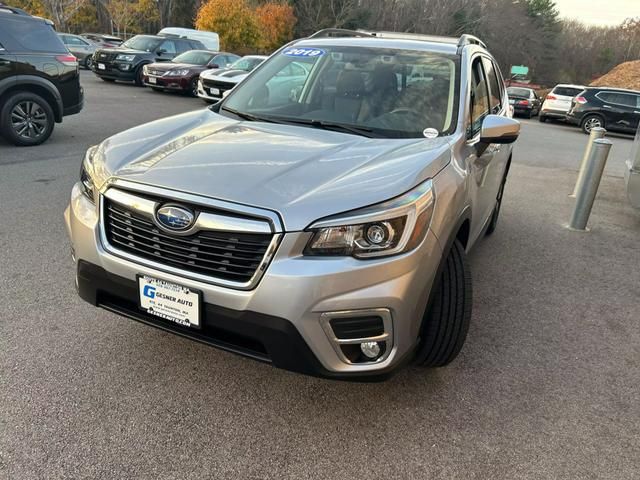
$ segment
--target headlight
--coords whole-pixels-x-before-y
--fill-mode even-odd
[[[187,69],[181,69],[177,70],[171,70],[166,73],[166,76],[186,76],[189,72],[189,70]]]
[[[406,194],[383,203],[316,222],[308,229],[314,233],[303,254],[313,256],[352,256],[358,258],[382,257],[410,251],[419,245],[427,233],[432,217],[435,200],[432,181],[428,180]]]
[[[83,160],[80,173],[80,181],[83,194],[92,202],[95,203],[96,195],[97,191],[101,188],[109,176],[104,167],[104,163],[102,160],[102,151],[100,146],[92,146],[87,151]]]
[[[144,65],[143,68],[143,73],[144,75],[148,75],[148,65]]]
[[[116,56],[116,60],[129,62],[133,62],[135,58],[135,55],[127,54],[120,54]]]

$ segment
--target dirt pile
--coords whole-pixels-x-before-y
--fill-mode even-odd
[[[608,87],[623,88],[635,90],[640,90],[640,60],[623,63],[615,67],[609,72],[591,83],[590,86]]]

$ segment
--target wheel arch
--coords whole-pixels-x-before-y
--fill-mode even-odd
[[[55,85],[48,80],[40,77],[27,75],[17,75],[19,76],[10,77],[0,83],[0,105],[4,104],[7,98],[14,93],[23,92],[30,92],[39,95],[47,101],[53,110],[56,123],[61,123],[63,115],[63,105],[61,97]]]

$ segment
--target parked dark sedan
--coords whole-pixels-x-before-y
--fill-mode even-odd
[[[231,53],[202,50],[192,50],[175,57],[171,62],[155,63],[143,66],[143,83],[157,91],[171,90],[187,93],[193,96],[197,96],[197,85],[199,74],[208,69],[220,69],[225,68],[240,57]]]
[[[523,116],[527,118],[531,118],[539,114],[541,108],[542,102],[534,90],[529,88],[515,87],[509,87],[507,90],[510,104],[513,106],[515,115]]]

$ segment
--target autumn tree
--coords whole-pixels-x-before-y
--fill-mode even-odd
[[[259,49],[266,52],[270,52],[278,48],[292,39],[296,18],[292,7],[285,3],[267,2],[256,9],[255,13],[257,22],[260,29],[260,36],[258,44]]]
[[[47,17],[49,17],[55,24],[59,30],[67,31],[69,20],[75,16],[79,10],[87,4],[87,0],[41,0]]]
[[[250,7],[245,0],[207,0],[200,8],[197,13],[195,23],[196,28],[200,30],[211,31],[218,33],[220,37],[220,49],[241,52],[247,51],[257,48],[260,37],[260,33],[255,13]]]

